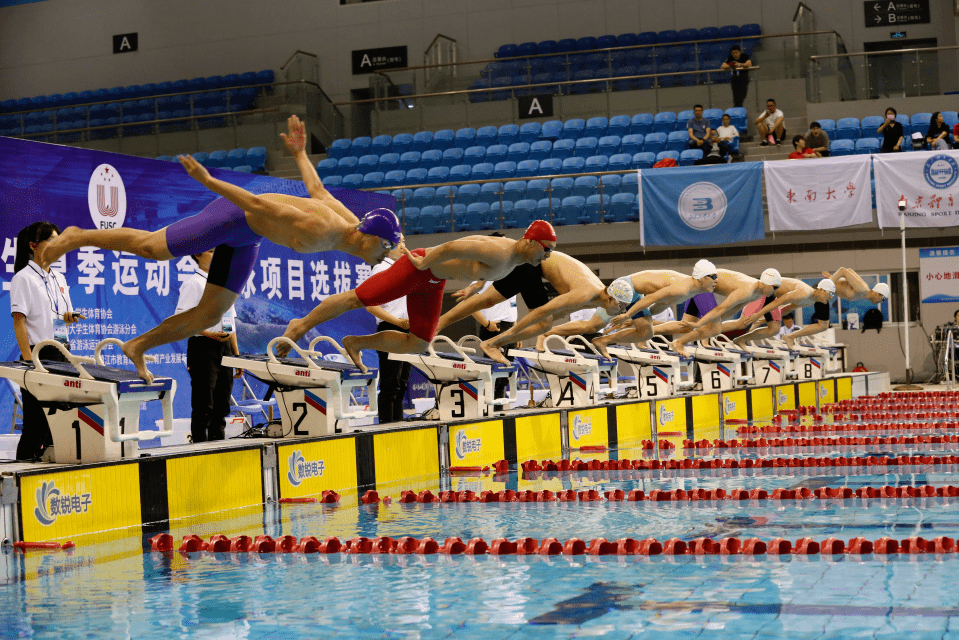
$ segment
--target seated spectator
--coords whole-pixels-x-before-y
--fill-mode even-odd
[[[902,124],[896,121],[897,113],[894,108],[890,107],[885,110],[885,119],[877,130],[883,137],[883,143],[879,153],[898,152],[902,150],[903,136],[903,129]]]
[[[810,128],[805,137],[806,147],[812,149],[822,157],[829,157],[829,139],[827,134],[823,131],[819,122],[813,122],[810,126]]]
[[[868,372],[869,370],[864,366],[863,362],[857,362],[855,368],[851,371],[854,372]]]
[[[690,140],[687,146],[691,149],[699,149],[706,150],[710,140],[711,124],[709,120],[703,117],[703,106],[698,104],[694,106],[694,118],[687,120],[687,129]]]
[[[738,129],[730,124],[731,120],[728,114],[722,115],[722,124],[716,129],[717,139],[723,156],[729,155],[732,151],[734,146],[734,140],[739,138],[739,134]]]
[[[707,154],[702,158],[694,162],[694,165],[701,165],[724,164],[728,162],[726,155],[728,152],[728,143],[726,147],[727,151],[724,153],[722,146],[718,139],[718,131],[711,131],[711,144]]]
[[[777,337],[781,339],[785,335],[792,333],[799,330],[799,327],[795,325],[795,316],[793,311],[782,316],[782,325],[778,333]]]
[[[805,138],[801,135],[796,134],[792,140],[795,149],[793,153],[789,154],[788,159],[808,159],[820,157],[819,153],[806,146]]]
[[[773,145],[779,145],[785,135],[783,112],[777,108],[775,99],[768,99],[766,103],[766,110],[754,121],[761,137],[760,146]]]
[[[926,135],[926,142],[929,146],[930,150],[949,150],[951,146],[949,127],[945,124],[942,113],[938,111],[933,113],[930,122],[930,126]]]

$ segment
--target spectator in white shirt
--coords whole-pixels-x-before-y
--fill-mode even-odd
[[[719,146],[723,156],[728,156],[734,151],[735,143],[739,137],[738,129],[730,124],[730,117],[727,113],[722,115],[722,124],[716,130],[716,142]]]
[[[782,317],[783,323],[778,333],[777,337],[781,339],[785,335],[798,331],[800,327],[795,325],[794,313],[788,313]]]
[[[778,109],[774,99],[769,99],[766,103],[766,110],[759,115],[755,122],[759,133],[761,146],[772,145],[779,146],[785,135],[784,122],[784,115],[782,111]]]
[[[232,304],[218,323],[187,339],[187,367],[191,383],[191,434],[193,443],[225,439],[225,419],[230,410],[233,379],[242,377],[242,370],[224,366],[221,359],[226,356],[239,354],[235,323],[236,313]],[[175,315],[194,308],[199,304],[206,285],[214,250],[210,250],[203,253],[191,256],[198,268],[193,273],[181,283]]]

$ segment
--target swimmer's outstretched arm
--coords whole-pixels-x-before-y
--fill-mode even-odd
[[[227,199],[244,211],[267,214],[273,212],[272,203],[240,187],[212,177],[205,167],[189,155],[182,155],[177,158],[191,177],[210,190]]]
[[[468,237],[448,242],[428,249],[425,256],[421,257],[413,255],[403,244],[403,249],[412,264],[419,270],[425,270],[436,264],[450,260],[465,260],[490,264],[503,260],[503,247],[497,243],[492,243],[482,238]]]

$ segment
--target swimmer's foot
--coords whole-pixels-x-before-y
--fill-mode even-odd
[[[602,337],[598,337],[591,342],[596,348],[600,352],[604,358],[611,359],[611,357],[607,349],[609,341]]]
[[[54,263],[63,255],[74,248],[72,245],[76,238],[82,231],[78,226],[69,226],[62,231],[57,237],[50,240],[39,251],[37,256],[37,263],[43,266],[48,266]]]
[[[794,347],[795,340],[786,335],[785,337],[784,335],[784,341],[786,345],[789,350],[794,350],[795,346]]]
[[[536,347],[535,347],[538,352],[542,352],[545,351],[545,338],[544,334],[537,337]]]
[[[490,345],[485,341],[480,344],[481,349],[487,357],[504,365],[509,365],[509,362],[502,353],[499,348]]]
[[[356,347],[356,343],[360,338],[356,336],[346,336],[343,340],[342,345],[347,354],[356,366],[364,373],[369,370],[363,365],[361,351]]]
[[[152,384],[154,378],[147,368],[145,354],[137,345],[131,344],[135,341],[131,340],[122,344],[121,349],[126,356],[133,363],[139,376],[149,384]]]
[[[689,356],[685,349],[683,344],[679,341],[674,341],[672,344],[672,350],[682,356]]]

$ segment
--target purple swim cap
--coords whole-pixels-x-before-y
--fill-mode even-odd
[[[402,238],[402,234],[400,224],[394,212],[385,208],[377,208],[367,213],[360,221],[356,228],[362,233],[376,236],[391,243],[395,246],[401,242]]]

